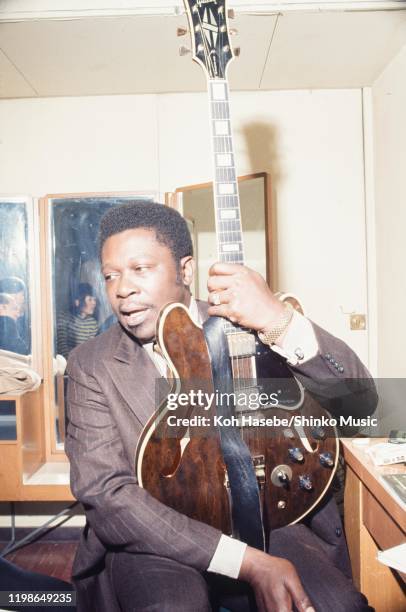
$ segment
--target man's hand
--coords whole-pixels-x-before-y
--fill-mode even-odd
[[[273,294],[260,274],[240,264],[216,263],[209,270],[208,288],[209,292],[209,302],[214,305],[209,307],[208,314],[212,316],[221,316],[227,318],[232,322],[251,329],[261,331],[266,331],[271,329],[285,312],[285,306]]]
[[[259,612],[292,612],[292,602],[299,612],[315,612],[310,600],[304,590],[295,568],[289,561],[278,557],[271,556],[252,547],[247,547],[238,578],[249,583],[254,591]]]

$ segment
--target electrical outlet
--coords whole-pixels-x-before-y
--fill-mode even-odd
[[[366,315],[364,314],[351,314],[350,317],[350,329],[353,330],[365,330],[366,328]]]

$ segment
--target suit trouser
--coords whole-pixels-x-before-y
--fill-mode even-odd
[[[254,612],[256,608],[252,591],[246,583],[207,573],[203,574],[192,568],[169,559],[148,555],[137,555],[121,552],[108,554],[106,559],[114,589],[121,608],[124,612],[208,612],[216,609],[221,605],[233,612]],[[368,605],[366,598],[356,590],[351,581],[332,561],[317,535],[305,525],[295,525],[272,532],[269,552],[273,555],[285,558],[294,563],[305,589],[317,612],[366,612],[372,610]]]

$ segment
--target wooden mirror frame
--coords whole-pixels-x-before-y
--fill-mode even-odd
[[[264,181],[264,198],[265,208],[264,212],[265,230],[266,266],[266,280],[271,289],[274,290],[273,283],[275,276],[274,262],[272,257],[274,245],[273,239],[272,204],[271,177],[267,172],[262,172],[239,176],[237,179],[239,183],[254,179],[262,178]],[[183,186],[178,188],[173,192],[167,192],[165,195],[165,204],[177,210],[182,213],[182,206],[180,196],[183,192],[213,188],[213,182],[203,183]]]
[[[52,233],[51,220],[51,210],[54,200],[62,199],[67,200],[76,200],[80,198],[121,198],[130,200],[134,198],[140,199],[144,197],[157,202],[158,192],[147,191],[137,192],[97,192],[83,193],[49,194],[40,199],[39,208],[41,243],[41,294],[44,298],[41,305],[42,319],[42,346],[44,369],[44,401],[46,461],[59,462],[67,462],[67,458],[63,449],[57,448],[56,425],[55,386],[55,379],[53,371],[53,355],[54,303],[52,273],[52,249],[54,237]],[[64,417],[64,402],[58,408],[59,418],[63,429]]]
[[[36,199],[26,195],[14,196],[0,195],[0,207],[2,203],[9,203],[24,204],[27,212],[27,263],[28,281],[27,286],[29,297],[29,301],[31,328],[31,367],[41,376],[43,375],[41,332],[40,326],[34,323],[41,319],[41,307],[40,298],[41,294],[40,277],[39,238],[39,218],[37,208],[38,204]]]

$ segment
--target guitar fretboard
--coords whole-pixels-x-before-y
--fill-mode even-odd
[[[214,179],[213,183],[217,240],[218,257],[221,262],[244,263],[240,207],[230,119],[228,86],[227,80],[208,80],[212,142],[214,163]]]
[[[238,263],[243,264],[244,260],[240,205],[231,128],[229,104],[229,93],[227,81],[222,79],[208,80],[213,158],[214,162],[214,177],[213,186],[218,258],[221,262]],[[228,334],[237,332],[242,330],[228,321],[224,321],[224,331]]]

